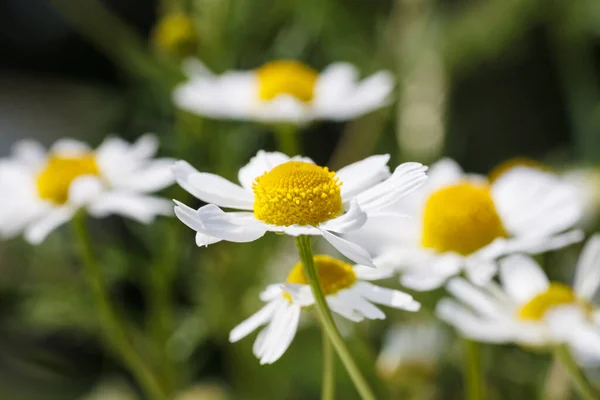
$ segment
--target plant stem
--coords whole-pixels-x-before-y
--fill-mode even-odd
[[[115,354],[120,357],[138,381],[140,385],[150,398],[158,400],[168,400],[168,397],[158,383],[153,373],[131,344],[124,325],[111,304],[108,290],[104,282],[101,271],[93,254],[91,243],[85,220],[85,215],[81,212],[73,218],[72,225],[83,263],[84,271],[96,304],[106,342],[111,346]]]
[[[566,345],[561,345],[556,348],[555,353],[555,357],[562,363],[570,377],[576,390],[583,400],[592,400],[600,398],[598,394],[577,365]]]
[[[323,378],[321,400],[335,400],[335,368],[333,347],[324,330],[322,332],[323,370]]]
[[[363,400],[375,400],[376,398],[353,358],[340,333],[336,326],[322,290],[314,263],[311,245],[311,236],[301,235],[296,238],[296,243],[303,266],[306,278],[311,288],[314,297],[316,310],[323,329],[329,340],[335,349],[338,355],[351,378],[358,392]]]
[[[275,135],[278,147],[280,151],[291,157],[298,155],[301,153],[300,135],[295,126],[291,124],[279,124],[275,126]]]
[[[481,373],[481,369],[480,348],[479,343],[465,339],[466,369],[464,376],[465,380],[465,391],[467,400],[484,400],[483,389],[483,381]]]

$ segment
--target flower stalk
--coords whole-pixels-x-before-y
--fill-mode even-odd
[[[335,400],[335,367],[334,350],[332,345],[325,332],[323,330],[322,335],[323,366],[323,378],[321,400]]]
[[[279,124],[275,126],[275,136],[278,148],[282,152],[287,155],[291,157],[301,154],[301,147],[300,138],[301,140],[300,134],[295,126],[291,124]]]
[[[582,399],[587,400],[599,399],[599,395],[580,369],[575,361],[566,345],[560,345],[555,350],[555,356],[562,364],[570,377],[574,387]]]
[[[296,238],[296,243],[303,266],[306,278],[311,288],[315,303],[315,307],[324,333],[328,338],[350,376],[353,383],[363,400],[375,400],[376,398],[372,390],[357,365],[334,322],[331,312],[327,303],[320,284],[317,271],[314,263],[310,236],[302,235]]]
[[[480,345],[474,341],[465,339],[466,370],[465,373],[465,391],[466,393],[465,398],[468,400],[484,400],[483,379],[481,372],[482,368],[481,368]]]
[[[153,372],[131,344],[125,325],[110,302],[110,297],[99,267],[92,250],[91,242],[85,219],[85,214],[81,212],[72,219],[72,226],[83,263],[84,272],[90,286],[91,292],[95,302],[101,323],[104,339],[117,356],[121,357],[142,388],[152,400],[169,400],[168,396],[158,382]]]

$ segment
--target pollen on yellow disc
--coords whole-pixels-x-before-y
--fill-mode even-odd
[[[356,274],[351,265],[326,255],[315,255],[313,258],[321,287],[325,296],[333,294],[341,290],[352,286],[356,281]],[[286,281],[287,283],[308,285],[308,282],[304,273],[302,262],[298,262],[292,269]],[[290,294],[284,293],[284,297],[291,301]]]
[[[561,283],[551,283],[548,289],[544,292],[535,296],[518,310],[518,318],[524,320],[541,321],[547,311],[554,307],[567,304],[576,303],[577,299],[571,288]]]
[[[162,52],[180,56],[184,56],[193,54],[196,48],[197,42],[197,36],[195,26],[193,20],[183,13],[172,13],[164,16],[154,28],[152,38],[155,46]]]
[[[512,169],[519,166],[537,169],[544,171],[548,171],[552,169],[543,163],[530,158],[524,157],[515,157],[502,162],[492,169],[488,175],[490,180],[492,183],[498,179],[501,176]]]
[[[488,186],[466,182],[442,188],[430,195],[425,205],[423,216],[422,245],[440,252],[453,252],[464,255],[468,255],[488,244],[498,237],[507,237],[500,218],[497,212]]]
[[[288,60],[272,61],[264,65],[257,70],[257,74],[259,83],[259,91],[258,96],[260,100],[266,101],[270,101],[283,94],[291,95],[301,101],[305,102],[309,102],[313,100],[316,82],[318,78],[318,72],[303,64],[295,61]]]
[[[300,225],[316,226],[341,214],[343,210],[340,189],[341,184],[335,174],[326,167],[321,167],[310,163],[298,161],[290,161],[276,167],[257,178],[253,185],[253,190],[255,195],[254,208],[254,214],[256,218],[269,224],[281,226]]]
[[[56,204],[63,204],[67,202],[68,198],[69,187],[73,180],[79,176],[86,175],[99,175],[99,170],[93,154],[89,153],[76,157],[63,157],[52,155],[48,158],[45,168],[38,174],[36,184],[40,198],[51,201]]]

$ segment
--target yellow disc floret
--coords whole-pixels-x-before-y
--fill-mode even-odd
[[[257,74],[259,82],[259,90],[258,97],[264,101],[270,101],[281,95],[290,95],[304,102],[309,102],[313,100],[315,87],[318,76],[318,72],[303,64],[295,61],[283,60],[267,63],[257,70]]]
[[[492,183],[507,172],[511,170],[516,167],[524,167],[536,169],[544,171],[549,171],[552,169],[550,167],[536,160],[525,157],[515,157],[507,160],[499,164],[491,170],[489,174],[488,173],[489,178]]]
[[[430,195],[425,205],[423,217],[422,246],[441,252],[453,252],[464,255],[470,254],[500,237],[506,237],[506,233],[496,209],[488,186],[465,182],[442,188]]]
[[[99,175],[99,170],[93,154],[89,153],[74,157],[63,157],[51,155],[48,159],[45,167],[37,177],[36,184],[40,198],[51,201],[56,204],[63,204],[67,202],[68,198],[69,188],[73,180],[78,177],[84,175]]]
[[[315,255],[313,258],[321,287],[325,296],[331,295],[341,290],[352,286],[356,281],[356,274],[351,265],[326,255]],[[302,262],[298,262],[293,268],[288,276],[286,283],[307,285],[308,283],[304,271]],[[288,294],[284,293],[284,297],[291,301],[291,297]]]
[[[538,321],[542,320],[546,312],[556,306],[577,303],[578,301],[574,293],[570,287],[561,283],[551,283],[546,291],[535,296],[518,310],[518,319],[525,320]]]
[[[340,189],[341,184],[335,174],[326,167],[321,167],[310,163],[298,161],[290,161],[276,167],[257,178],[253,185],[253,190],[255,195],[254,208],[254,214],[256,218],[269,224],[281,226],[300,225],[316,226],[341,214],[343,210]]]

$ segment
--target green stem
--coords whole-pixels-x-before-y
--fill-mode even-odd
[[[324,330],[322,333],[323,359],[323,378],[321,400],[335,400],[335,373],[334,354],[332,345]]]
[[[483,389],[483,381],[481,373],[482,367],[481,369],[480,347],[479,343],[469,340],[465,340],[466,366],[466,372],[464,376],[465,380],[465,388],[466,394],[465,398],[468,400],[484,400]]]
[[[304,269],[305,276],[311,288],[315,301],[315,306],[322,328],[333,346],[347,371],[360,395],[363,400],[375,400],[376,398],[353,358],[340,333],[336,326],[322,290],[319,280],[316,268],[314,264],[310,236],[303,235],[296,238],[296,243]]]
[[[598,394],[577,365],[566,345],[561,345],[556,348],[555,353],[555,357],[562,363],[569,375],[576,390],[583,400],[592,400],[600,398]]]
[[[168,397],[158,383],[153,373],[131,344],[124,325],[111,304],[108,290],[104,282],[101,271],[93,254],[91,243],[85,220],[85,214],[79,213],[73,218],[72,225],[83,263],[85,274],[90,286],[100,318],[105,339],[112,348],[116,355],[120,356],[150,398],[158,400],[168,400]]]
[[[275,126],[274,131],[278,147],[280,151],[291,157],[298,155],[300,155],[302,150],[300,140],[301,139],[300,134],[295,126],[291,124],[280,124]]]

